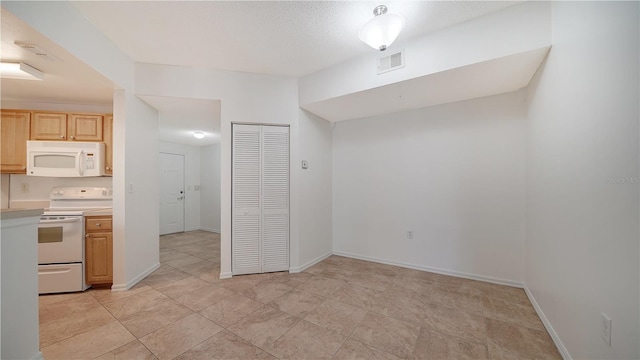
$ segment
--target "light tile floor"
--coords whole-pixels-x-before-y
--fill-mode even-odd
[[[299,274],[278,273],[240,276],[225,280],[219,280],[219,235],[202,230],[160,237],[160,268],[132,289],[124,292],[112,292],[108,289],[91,289],[83,293],[40,296],[40,340],[44,359],[396,359],[561,359],[559,354],[523,291],[519,289],[335,256],[329,258]]]

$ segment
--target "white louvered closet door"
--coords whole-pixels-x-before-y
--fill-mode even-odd
[[[289,262],[289,127],[254,125],[233,125],[232,196],[232,270],[234,275],[288,270]]]

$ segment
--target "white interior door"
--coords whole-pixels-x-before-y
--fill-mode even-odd
[[[288,270],[289,263],[289,127],[253,125],[237,125],[233,124],[232,165],[232,271],[234,275]]]
[[[176,154],[160,153],[160,235],[180,232],[184,232],[184,205],[185,201],[184,184],[184,156]]]

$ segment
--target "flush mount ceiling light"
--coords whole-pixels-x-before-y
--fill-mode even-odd
[[[204,132],[200,131],[195,131],[193,134],[193,136],[197,139],[203,139],[205,136]]]
[[[366,23],[361,29],[359,33],[359,39],[373,48],[383,51],[393,43],[403,28],[405,23],[404,18],[399,15],[393,14],[387,14],[387,7],[384,5],[378,5],[373,12],[375,17]]]
[[[0,64],[0,77],[3,78],[17,79],[34,80],[44,80],[44,74],[39,70],[24,63],[18,62],[6,62],[2,61]]]

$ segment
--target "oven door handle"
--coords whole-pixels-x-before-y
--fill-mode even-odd
[[[80,221],[82,219],[79,217],[75,217],[77,218],[70,218],[51,220],[40,220],[39,224],[48,224],[67,223],[72,223]]]

